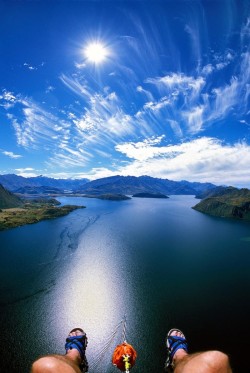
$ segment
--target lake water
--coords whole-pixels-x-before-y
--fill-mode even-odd
[[[64,353],[65,338],[69,330],[76,326],[84,327],[89,339],[87,354],[91,373],[117,372],[110,362],[115,345],[122,342],[122,326],[117,326],[126,314],[126,337],[139,353],[134,373],[163,372],[165,357],[165,337],[168,330],[173,327],[181,328],[189,339],[190,352],[211,349],[218,349],[230,354],[234,372],[250,372],[248,359],[250,300],[250,223],[241,222],[210,217],[190,209],[197,201],[191,196],[172,196],[167,200],[147,199],[134,199],[120,202],[81,198],[60,198],[61,203],[82,204],[88,208],[77,210],[62,218],[25,226],[0,233],[1,254],[0,271],[0,288],[1,372],[21,373],[28,372],[31,362],[39,356],[49,353]]]

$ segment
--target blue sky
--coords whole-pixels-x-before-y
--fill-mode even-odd
[[[16,1],[9,0],[0,2],[0,73],[0,173],[14,173],[25,176],[45,175],[51,177],[96,178],[114,175],[146,175],[177,180],[199,181],[250,187],[250,2],[242,0],[170,1],[119,1],[62,1],[58,0]],[[98,64],[86,54],[86,47],[98,43],[107,54]]]

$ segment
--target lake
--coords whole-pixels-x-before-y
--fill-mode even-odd
[[[166,356],[165,347],[165,335],[171,327],[178,327],[186,334],[191,352],[212,349],[219,349],[229,354],[235,372],[249,372],[249,364],[247,360],[250,306],[250,223],[210,217],[191,209],[197,202],[193,196],[170,196],[169,199],[133,199],[125,201],[108,201],[76,197],[58,198],[63,204],[86,205],[86,209],[76,210],[67,216],[1,232],[0,291],[1,371],[15,373],[28,372],[32,361],[41,355],[52,353],[64,353],[65,338],[69,330],[77,326],[83,327],[89,338],[87,353],[90,373],[119,372],[111,364],[111,355],[116,345],[122,342],[122,319],[126,314],[126,339],[137,349],[138,357],[133,373],[162,372]]]

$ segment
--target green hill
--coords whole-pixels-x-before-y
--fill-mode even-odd
[[[192,208],[200,212],[206,213],[214,216],[232,218],[246,220],[250,220],[250,190],[246,189],[239,189],[231,187],[227,188],[221,189],[216,193],[216,191],[208,197],[204,199]]]
[[[10,208],[19,207],[23,205],[23,203],[21,199],[16,196],[12,193],[8,191],[0,184],[0,208],[2,209],[6,209]]]

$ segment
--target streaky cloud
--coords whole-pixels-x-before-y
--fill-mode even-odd
[[[2,154],[10,158],[14,159],[18,159],[24,157],[21,155],[16,154],[11,151],[2,151]]]

